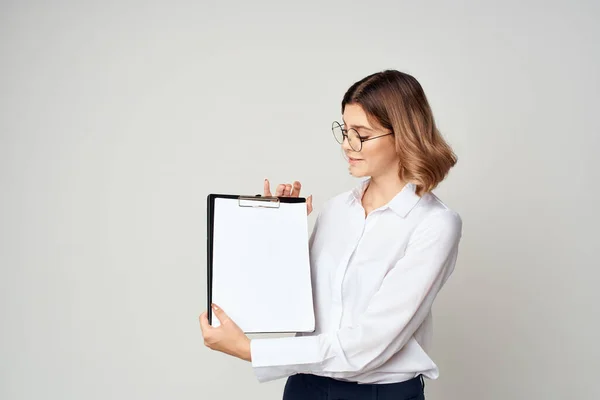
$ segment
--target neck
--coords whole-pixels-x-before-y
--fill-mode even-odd
[[[363,205],[369,206],[369,208],[377,208],[386,204],[390,201],[403,189],[406,184],[399,177],[397,173],[393,173],[382,176],[372,176],[363,197]]]

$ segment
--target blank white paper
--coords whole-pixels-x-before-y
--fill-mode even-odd
[[[280,203],[280,208],[240,207],[237,199],[216,198],[214,212],[212,301],[219,306],[247,333],[290,332],[312,332],[315,324],[309,258],[306,203]],[[220,326],[219,320],[213,314],[212,326]]]

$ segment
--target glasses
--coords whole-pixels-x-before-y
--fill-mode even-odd
[[[344,129],[342,124],[336,121],[332,122],[332,130],[334,137],[339,144],[343,144],[344,138],[347,138],[350,146],[354,151],[359,152],[362,150],[362,144],[363,142],[379,138],[390,135],[393,135],[393,132],[385,134],[372,137],[365,138],[360,135],[356,129],[352,128],[348,129]]]

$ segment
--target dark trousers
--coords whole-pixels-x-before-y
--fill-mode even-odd
[[[353,382],[347,382],[325,377],[318,376],[310,374],[297,374],[289,377],[286,383],[283,396],[283,400],[376,400],[424,400],[424,385],[422,375],[404,382],[385,384],[361,384]]]

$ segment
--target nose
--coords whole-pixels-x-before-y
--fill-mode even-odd
[[[347,153],[353,150],[349,144],[349,140],[347,136],[345,136],[343,141],[342,144],[342,149]]]

